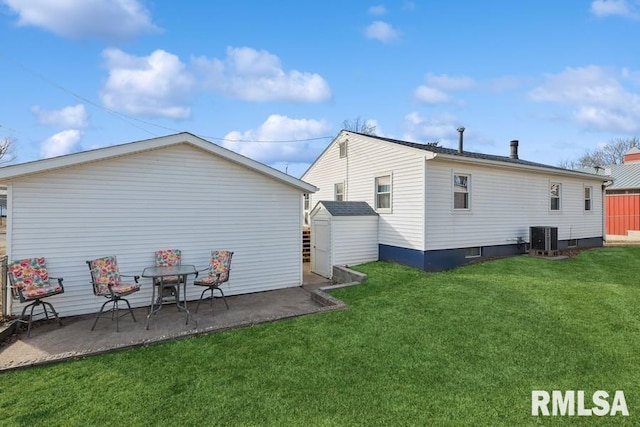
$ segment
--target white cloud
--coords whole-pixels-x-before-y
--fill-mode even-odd
[[[118,49],[107,49],[103,53],[109,73],[108,78],[101,92],[101,100],[107,108],[120,112],[157,117],[165,117],[177,119],[189,117],[191,110],[185,103],[186,99],[194,87],[194,79],[185,66],[178,57],[163,50],[156,50],[151,55],[144,57],[137,57],[126,53]]]
[[[37,105],[33,106],[31,110],[36,117],[38,124],[58,127],[61,128],[83,128],[88,126],[89,120],[88,114],[85,109],[84,105],[79,104],[74,106],[65,107],[59,110],[46,110]]]
[[[258,161],[269,164],[288,162],[302,163],[313,161],[319,153],[328,143],[324,140],[302,141],[302,140],[326,136],[330,129],[329,125],[323,121],[307,119],[294,119],[280,115],[271,115],[257,130],[235,131],[226,134],[222,145],[226,148]],[[251,142],[254,141],[295,141],[297,142]]]
[[[296,70],[284,71],[278,57],[264,50],[259,51],[246,47],[239,48],[227,47],[227,57],[223,60],[200,57],[194,59],[194,65],[202,76],[207,85],[229,97],[250,101],[283,101],[306,102],[320,102],[329,100],[332,95],[329,85],[320,75],[314,73],[302,72]]]
[[[43,28],[61,36],[73,38],[93,37],[111,40],[120,40],[129,39],[140,34],[159,31],[157,27],[151,22],[150,14],[139,1],[135,0],[2,0],[18,17],[18,26],[33,26]]]
[[[405,132],[402,139],[409,141],[413,141],[422,143],[438,141],[440,146],[453,147],[456,142],[458,137],[458,133],[456,129],[460,126],[456,117],[451,114],[441,114],[428,117],[424,117],[417,112],[413,112],[406,115],[404,121]]]
[[[376,15],[382,15],[386,14],[386,8],[382,5],[374,5],[376,6],[371,6],[368,10],[369,14]]]
[[[613,16],[615,15],[638,18],[638,14],[634,11],[634,7],[626,0],[594,0],[591,4],[591,12],[595,15],[599,17]]]
[[[367,38],[377,40],[385,44],[390,43],[396,41],[400,39],[400,35],[398,31],[394,29],[391,25],[383,21],[374,21],[365,29],[364,33]]]
[[[454,91],[472,88],[476,86],[476,82],[472,79],[468,77],[455,77],[447,75],[439,75],[427,74],[426,79],[426,84],[418,87],[414,92],[414,97],[420,102],[431,104],[438,104],[454,102],[453,98],[446,91]]]
[[[438,75],[428,74],[426,77],[427,85],[435,87],[444,90],[459,90],[471,88],[475,86],[475,81],[468,77],[455,77],[447,75]]]
[[[571,118],[585,129],[618,132],[632,133],[640,131],[640,94],[629,91],[623,84],[624,80],[637,74],[626,69],[619,72],[597,66],[592,65],[578,68],[567,68],[562,73],[545,75],[546,81],[541,85],[530,92],[530,99],[539,102],[550,102],[569,106],[572,110]]]
[[[75,151],[82,136],[81,131],[73,129],[60,132],[52,136],[43,142],[40,147],[40,154],[41,158],[46,158],[64,155]]]
[[[452,101],[451,97],[446,93],[440,90],[435,88],[422,85],[417,88],[414,93],[415,98],[419,101],[424,103],[431,104],[437,104],[448,103]]]

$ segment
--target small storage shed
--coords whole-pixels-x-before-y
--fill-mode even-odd
[[[50,276],[64,278],[65,293],[48,298],[62,317],[97,312],[105,299],[93,295],[89,271],[85,261],[115,254],[122,274],[140,275],[145,267],[154,265],[156,250],[172,248],[182,250],[182,263],[207,268],[212,249],[234,251],[230,280],[224,287],[225,294],[229,295],[300,286],[303,281],[302,244],[303,194],[316,191],[314,186],[188,133],[171,135],[0,168],[0,186],[7,187],[7,256],[12,260],[42,256],[46,258]],[[147,306],[151,304],[152,286],[150,279],[141,279],[142,289],[128,298],[133,306]],[[20,303],[8,300],[6,314],[19,314],[22,307]],[[201,289],[187,285],[187,300],[199,298]]]
[[[333,265],[354,265],[378,260],[378,215],[366,202],[348,201],[319,201],[311,212],[310,216],[311,230],[311,271],[324,277],[332,278]]]

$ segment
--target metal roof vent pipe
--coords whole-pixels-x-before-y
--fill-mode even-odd
[[[510,141],[510,158],[513,159],[518,159],[518,149],[519,141],[517,140],[514,140]]]
[[[463,133],[465,130],[465,128],[464,127],[460,127],[456,129],[459,133],[459,138],[458,153],[462,154],[463,152]]]

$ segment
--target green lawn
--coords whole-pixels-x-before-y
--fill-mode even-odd
[[[46,426],[129,425],[303,425],[376,426],[417,425],[422,426],[459,425],[481,426],[560,425],[640,425],[640,247],[615,247],[585,251],[575,258],[559,261],[523,256],[477,264],[442,273],[425,273],[395,264],[373,263],[357,267],[370,276],[365,284],[331,292],[349,304],[348,309],[138,349],[0,375],[0,425]],[[624,391],[630,417],[531,417],[531,391],[536,390],[586,390],[589,402],[595,390]]]

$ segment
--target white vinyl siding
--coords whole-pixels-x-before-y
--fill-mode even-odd
[[[51,275],[64,277],[65,294],[52,297],[51,301],[62,316],[96,312],[105,299],[93,296],[86,260],[116,254],[122,273],[140,275],[144,267],[154,264],[154,251],[165,248],[182,249],[183,264],[194,264],[199,270],[207,267],[211,249],[234,250],[230,282],[222,289],[229,295],[298,286],[302,283],[301,217],[303,205],[301,191],[187,144],[174,146],[66,168],[17,179],[9,184],[12,211],[7,233],[7,253],[11,259],[45,256]],[[141,278],[142,290],[128,298],[133,306],[148,306],[151,299],[151,281]],[[188,300],[198,299],[201,290],[188,284]],[[20,313],[21,305],[13,302],[12,314]]]
[[[455,163],[430,159],[427,163],[426,208],[426,248],[430,250],[513,244],[519,236],[528,241],[529,226],[547,226],[558,227],[558,238],[562,240],[573,238],[589,238],[603,236],[602,219],[601,215],[584,215],[584,180],[577,178],[562,177],[562,212],[550,212],[550,182],[559,182],[559,180],[536,171],[532,172],[471,165],[465,165],[465,169],[473,178],[473,209],[464,215],[452,215],[451,207],[453,203],[452,176],[460,167]],[[602,206],[602,193],[593,191],[593,207],[597,212]]]
[[[392,174],[392,214],[380,212],[379,227],[379,243],[387,245],[424,250],[424,215],[425,151],[402,146],[359,135],[349,134],[348,162],[339,159],[337,138],[325,151],[302,177],[302,180],[318,187],[318,191],[310,196],[312,209],[320,200],[333,200],[334,182],[345,182],[345,201],[364,201],[375,209],[375,178],[387,174]]]

